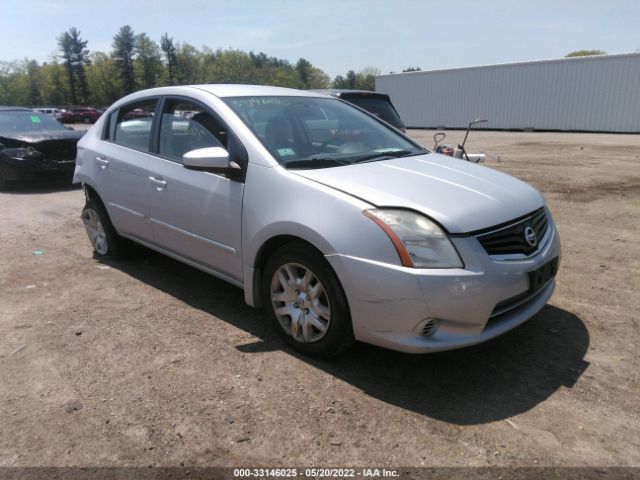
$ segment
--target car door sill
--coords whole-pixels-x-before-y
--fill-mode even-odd
[[[227,274],[218,271],[202,264],[194,260],[185,257],[179,254],[161,247],[132,235],[121,233],[120,235],[144,246],[163,254],[218,278],[242,289],[244,289],[244,285],[242,281]]]

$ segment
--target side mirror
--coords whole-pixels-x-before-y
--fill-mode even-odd
[[[183,155],[182,159],[184,168],[195,170],[217,172],[223,173],[232,170],[240,170],[241,168],[238,164],[230,160],[228,151],[221,147],[208,147],[189,151]]]

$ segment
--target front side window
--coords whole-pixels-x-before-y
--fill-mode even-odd
[[[117,116],[112,114],[111,121],[115,121],[115,126],[109,131],[109,136],[112,141],[118,144],[144,151],[148,151],[152,132],[153,118],[154,113],[157,103],[157,99],[152,99],[122,107],[117,111]]]
[[[211,147],[227,147],[227,131],[225,126],[213,115],[198,104],[179,100],[168,100],[165,104],[162,115],[159,142],[159,153],[180,161],[185,153],[197,149]]]
[[[309,97],[237,97],[223,99],[248,126],[276,160],[287,168],[320,168],[344,165],[367,161],[373,161],[397,157],[424,154],[425,149],[356,108],[337,99]]]

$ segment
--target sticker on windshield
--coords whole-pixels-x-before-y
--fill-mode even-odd
[[[281,149],[277,149],[278,154],[283,157],[286,156],[290,156],[295,155],[295,151],[291,148],[279,148]]]
[[[40,117],[36,115],[31,115],[33,116],[30,116],[32,124],[33,123],[41,123],[41,121]]]

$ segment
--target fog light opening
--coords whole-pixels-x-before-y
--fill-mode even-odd
[[[424,337],[430,337],[434,335],[437,329],[437,321],[434,319],[429,319],[424,323],[420,329],[420,334]]]

